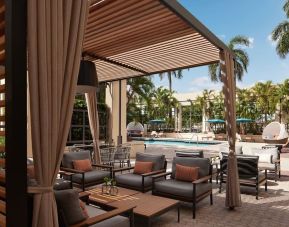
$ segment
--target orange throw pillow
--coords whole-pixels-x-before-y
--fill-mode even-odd
[[[85,171],[83,172],[91,171],[92,169],[91,161],[89,159],[86,159],[82,160],[77,160],[73,161],[73,165],[75,170],[76,170]]]
[[[198,179],[198,177],[199,167],[190,167],[177,164],[176,163],[176,168],[175,179],[178,180],[183,181],[187,181],[191,182]]]
[[[153,162],[144,162],[136,161],[135,164],[134,170],[134,174],[142,174],[152,172],[153,166]]]
[[[83,201],[79,200],[79,204],[84,217],[87,219],[89,218],[88,212],[86,208],[85,203]]]

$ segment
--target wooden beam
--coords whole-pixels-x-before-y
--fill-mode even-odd
[[[124,68],[126,68],[134,71],[139,72],[143,74],[147,74],[148,72],[145,71],[132,66],[130,66],[126,64],[121,63],[114,60],[109,59],[104,57],[98,56],[98,55],[86,52],[85,53],[84,51],[83,56],[87,56],[92,58],[96,60],[101,60],[115,65],[120,66]]]

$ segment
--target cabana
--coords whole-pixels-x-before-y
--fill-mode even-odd
[[[5,103],[1,100],[1,104],[5,109],[6,162],[7,212],[7,226],[20,226],[27,222],[26,209],[26,198],[27,112],[27,80],[30,93],[29,99],[30,103],[29,110],[31,118],[32,146],[39,186],[27,189],[35,195],[36,201],[34,205],[34,226],[57,226],[56,206],[53,198],[52,187],[58,171],[68,133],[77,81],[77,77],[81,58],[95,63],[99,82],[118,81],[121,88],[121,81],[133,77],[151,75],[168,71],[220,63],[225,98],[227,134],[231,152],[229,156],[226,206],[232,208],[241,206],[235,154],[235,138],[236,134],[235,101],[234,55],[227,46],[175,0],[90,0],[52,0],[48,1],[28,0],[0,0],[1,28],[0,37],[0,63],[5,66],[5,74],[0,74],[5,80]],[[93,107],[96,103],[95,97],[89,97]],[[93,141],[97,142],[97,132]],[[94,115],[97,109],[91,109]]]

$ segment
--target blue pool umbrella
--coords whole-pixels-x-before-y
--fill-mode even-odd
[[[210,119],[206,122],[211,123],[216,123],[214,124],[221,123],[225,123],[225,121],[221,119]]]
[[[159,119],[153,119],[155,120],[150,120],[149,123],[152,124],[160,124],[165,123],[165,120]]]
[[[240,118],[236,119],[236,122],[239,123],[249,123],[254,122],[254,120],[247,118]]]

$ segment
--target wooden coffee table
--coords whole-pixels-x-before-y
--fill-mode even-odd
[[[178,214],[178,223],[180,220],[180,212],[179,207],[180,203],[179,201],[167,198],[156,196],[150,194],[146,194],[136,191],[128,189],[123,188],[119,188],[119,192],[117,196],[103,195],[101,193],[101,188],[96,188],[87,192],[90,193],[89,200],[91,203],[102,207],[116,208],[123,207],[130,205],[134,205],[137,207],[132,211],[134,212],[136,225],[134,226],[151,226],[152,220],[156,217],[161,215],[172,209],[177,208]]]

